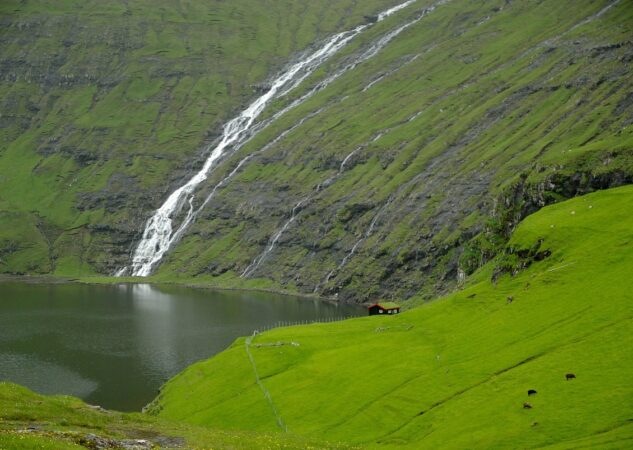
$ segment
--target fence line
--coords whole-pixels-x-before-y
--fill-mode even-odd
[[[255,361],[250,349],[254,337],[263,332],[276,328],[288,327],[302,325],[306,325],[318,323],[329,323],[341,321],[355,317],[353,316],[334,316],[308,320],[294,321],[280,321],[273,324],[264,326],[257,330],[254,330],[251,336],[247,337],[245,341],[245,349],[252,367],[255,376],[256,382],[270,406],[276,420],[278,427],[285,432],[288,431],[287,427],[273,401],[270,393],[264,385],[259,375]]]
[[[327,317],[315,319],[295,321],[279,321],[273,324],[263,326],[254,331],[255,333],[259,333],[271,330],[271,329],[289,327],[302,325],[306,325],[318,323],[328,323],[337,322],[349,319],[356,317],[357,316],[336,316],[334,317]]]

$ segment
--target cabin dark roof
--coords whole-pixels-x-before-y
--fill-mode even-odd
[[[368,307],[371,308],[377,306],[383,309],[387,310],[396,309],[401,309],[400,305],[399,305],[394,302],[380,302],[382,303],[377,303],[370,306]]]

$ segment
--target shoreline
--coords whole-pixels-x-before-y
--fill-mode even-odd
[[[10,282],[29,284],[37,285],[56,284],[63,284],[78,283],[81,281],[77,278],[61,277],[46,275],[22,275],[0,274],[0,283],[12,283]]]
[[[275,294],[284,296],[301,298],[306,300],[310,299],[332,304],[368,306],[368,303],[353,303],[341,302],[332,297],[327,297],[290,291],[281,289],[265,288],[219,286],[213,284],[197,283],[190,281],[165,281],[155,280],[150,277],[146,279],[139,278],[91,277],[68,277],[49,275],[22,275],[0,274],[0,283],[21,283],[35,285],[46,285],[75,284],[98,285],[131,284],[148,284],[158,286],[176,286],[194,289],[216,291],[234,291],[257,292]]]

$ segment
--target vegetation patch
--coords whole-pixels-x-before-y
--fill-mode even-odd
[[[578,446],[624,448],[633,439],[632,408],[633,389],[628,381],[633,355],[627,343],[633,328],[631,317],[631,260],[633,188],[629,186],[594,193],[544,208],[521,222],[509,241],[506,251],[470,276],[461,291],[393,316],[360,318],[337,323],[280,328],[253,337],[251,351],[261,380],[289,432],[317,438],[338,439],[367,448],[451,448],[532,447],[573,448]],[[207,361],[197,363],[167,383],[150,411],[164,418],[213,427],[273,431],[278,428],[240,339],[228,350]],[[269,346],[281,342],[297,342],[299,346]],[[421,295],[411,303],[424,303]],[[507,265],[511,271],[497,271]]]

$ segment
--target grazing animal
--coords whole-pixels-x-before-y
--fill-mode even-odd
[[[512,303],[514,299],[514,297],[512,296],[508,296],[507,299],[507,303]]]
[[[574,379],[576,379],[576,378],[575,374],[571,373],[569,373],[565,375],[567,381]]]
[[[529,389],[531,390],[528,390],[528,396],[536,395],[537,393],[537,391],[533,389]]]
[[[523,408],[526,409],[532,409],[532,405],[530,403],[526,402],[523,403]]]

